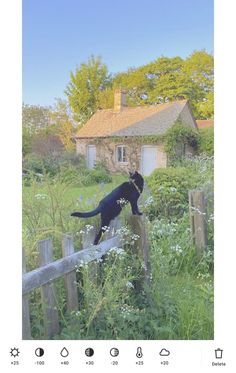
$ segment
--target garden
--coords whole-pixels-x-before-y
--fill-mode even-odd
[[[214,289],[213,285],[214,261],[213,225],[214,221],[213,200],[213,168],[212,143],[204,137],[203,152],[193,157],[173,160],[171,166],[165,169],[156,169],[150,176],[145,178],[145,189],[139,200],[140,211],[144,212],[150,248],[151,273],[149,286],[145,286],[137,291],[136,285],[142,270],[142,264],[132,249],[136,243],[127,221],[131,213],[129,205],[124,207],[120,217],[122,225],[120,229],[124,244],[121,248],[114,248],[97,263],[100,269],[99,278],[96,282],[91,275],[91,264],[80,265],[77,269],[76,282],[79,298],[79,310],[68,313],[66,309],[66,296],[62,278],[56,280],[56,303],[60,318],[60,333],[54,339],[169,339],[214,339]],[[52,237],[54,249],[54,260],[61,258],[61,244],[62,234],[69,233],[73,234],[75,250],[80,250],[82,246],[81,232],[98,223],[99,216],[83,220],[70,217],[71,211],[88,211],[94,209],[103,197],[122,182],[126,181],[128,176],[124,174],[111,175],[103,163],[97,164],[93,170],[87,170],[83,159],[72,152],[62,152],[60,156],[53,159],[49,157],[41,158],[30,153],[24,160],[23,171],[23,246],[25,251],[27,272],[38,267],[38,241],[47,237]],[[196,188],[204,190],[207,203],[207,213],[205,217],[207,225],[208,245],[203,255],[199,258],[191,238],[189,216],[188,191]],[[44,339],[43,308],[39,290],[35,290],[29,295],[32,332],[33,339]]]

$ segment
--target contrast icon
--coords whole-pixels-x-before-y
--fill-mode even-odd
[[[140,347],[137,348],[136,357],[138,358],[142,358],[143,357],[142,348]]]
[[[20,353],[19,348],[15,348],[15,347],[11,349],[10,354],[11,356],[15,358],[16,357],[18,357]]]
[[[91,348],[87,348],[85,351],[85,355],[89,357],[93,356],[94,354],[94,350]]]
[[[160,356],[169,356],[170,355],[170,351],[166,350],[168,349],[163,348],[159,353]]]
[[[40,348],[37,348],[35,351],[35,355],[38,357],[42,357],[44,354],[44,349]]]
[[[65,347],[61,350],[60,355],[65,358],[66,357],[69,355],[69,352]]]
[[[223,355],[223,350],[219,348],[218,347],[215,351],[215,358],[218,359],[222,359]]]
[[[112,348],[110,351],[110,355],[113,357],[117,357],[119,354],[119,350],[116,348]]]

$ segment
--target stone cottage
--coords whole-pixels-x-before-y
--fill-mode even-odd
[[[187,100],[172,102],[156,105],[133,107],[126,107],[125,91],[117,90],[114,95],[114,108],[110,109],[98,110],[78,132],[76,138],[76,152],[83,155],[86,160],[88,168],[93,168],[96,162],[101,161],[105,161],[108,167],[111,172],[116,172],[134,167],[144,175],[148,176],[155,168],[167,166],[168,158],[164,150],[163,136],[168,129],[177,121],[181,121],[184,125],[197,129],[196,121],[193,116]],[[189,147],[185,147],[184,152],[192,153],[192,149]]]

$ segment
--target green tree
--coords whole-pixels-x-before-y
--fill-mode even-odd
[[[22,109],[22,151],[24,156],[31,151],[32,141],[34,137],[49,126],[50,122],[50,108],[37,105],[29,105],[23,104]]]
[[[106,65],[102,63],[101,58],[97,57],[91,56],[87,63],[83,63],[76,69],[74,73],[72,71],[70,77],[70,81],[66,88],[65,92],[68,98],[70,106],[73,112],[75,120],[82,124],[86,122],[94,112],[98,109],[99,105],[100,92],[106,89],[110,84],[110,76]]]
[[[194,113],[196,118],[212,118],[214,114],[214,60],[212,55],[203,50],[204,51],[196,51],[191,54],[186,60],[184,64],[183,72],[190,80],[194,88],[193,92],[193,96],[190,98]]]
[[[50,130],[50,134],[57,135],[60,139],[63,145],[65,150],[70,151],[75,150],[75,142],[73,141],[73,137],[75,133],[75,127],[71,115],[68,103],[67,101],[61,99],[57,99],[56,102],[55,107],[51,110],[50,115],[51,123]]]

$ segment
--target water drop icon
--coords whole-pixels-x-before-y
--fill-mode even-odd
[[[143,356],[142,349],[143,348],[139,347],[137,349],[137,353],[136,354],[137,358],[141,358]]]
[[[64,356],[64,358],[68,356],[69,355],[69,351],[64,347],[61,351],[60,353],[63,358]]]

